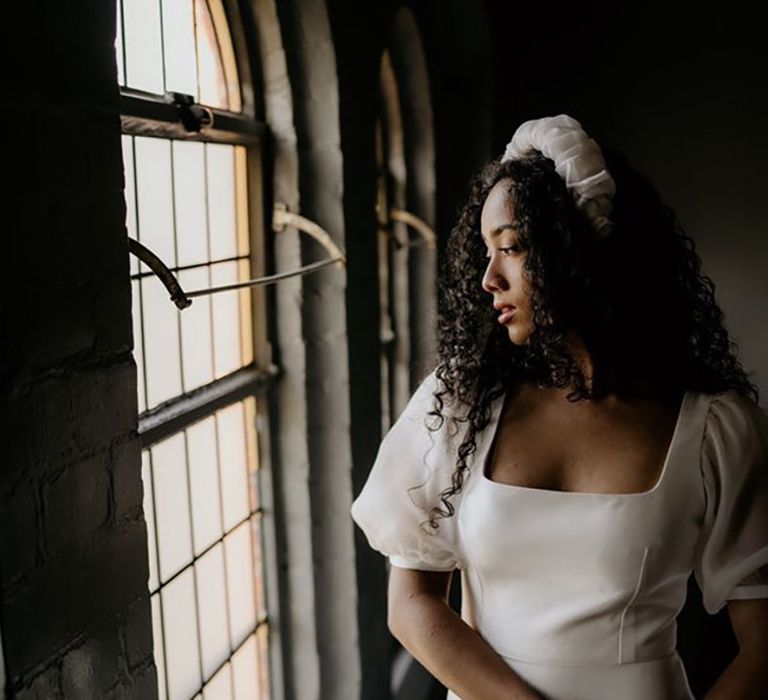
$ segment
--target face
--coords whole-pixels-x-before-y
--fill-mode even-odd
[[[535,329],[530,304],[530,286],[524,274],[523,264],[526,253],[520,247],[511,196],[507,190],[511,183],[508,178],[498,182],[488,194],[481,213],[481,234],[487,248],[488,263],[482,282],[482,288],[492,296],[489,301],[497,311],[497,321],[506,327],[511,342],[517,345],[524,345]]]

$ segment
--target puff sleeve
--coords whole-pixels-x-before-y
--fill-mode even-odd
[[[731,599],[768,598],[768,416],[753,402],[730,390],[712,397],[702,440],[701,465],[706,505],[702,532],[694,573],[702,593],[704,606],[708,613],[715,614]]]
[[[362,491],[352,504],[351,517],[363,531],[371,547],[387,556],[391,564],[403,568],[431,571],[448,571],[463,567],[458,542],[457,524],[460,493],[450,499],[456,510],[451,517],[438,520],[439,528],[435,531],[426,524],[430,508],[439,504],[439,493],[449,486],[457,455],[455,442],[448,432],[449,420],[445,420],[438,431],[430,431],[427,427],[435,418],[427,415],[432,407],[432,397],[438,381],[433,370],[420,385],[397,420],[381,442],[377,456]]]

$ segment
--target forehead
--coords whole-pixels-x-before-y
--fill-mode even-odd
[[[501,226],[515,223],[515,216],[513,200],[513,196],[509,191],[513,183],[509,178],[505,178],[494,185],[487,196],[482,208],[480,226],[481,224],[481,235],[486,239],[490,238],[494,230]]]

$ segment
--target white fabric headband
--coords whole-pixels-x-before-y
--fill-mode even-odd
[[[584,132],[579,122],[568,115],[563,114],[553,117],[548,117],[527,121],[519,126],[501,158],[502,162],[527,157],[537,152],[554,161],[556,171],[565,182],[577,205],[591,221],[599,234],[605,236],[611,231],[612,198],[615,193],[615,183],[608,171],[599,145]]]

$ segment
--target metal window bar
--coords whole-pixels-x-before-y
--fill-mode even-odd
[[[246,523],[254,522],[265,514],[261,505],[255,508],[250,503],[248,513],[228,529],[223,524],[223,505],[219,490],[222,535],[198,554],[195,555],[193,517],[193,511],[191,499],[189,503],[190,531],[193,556],[184,566],[165,580],[160,579],[160,551],[158,539],[158,525],[156,497],[157,491],[153,482],[152,497],[153,518],[155,525],[154,535],[156,542],[155,550],[158,585],[150,591],[150,597],[161,593],[164,589],[181,575],[190,570],[194,572],[196,563],[215,547],[223,544],[227,536]],[[262,610],[255,610],[257,618],[256,626],[250,630],[236,647],[230,647],[230,654],[207,678],[200,667],[200,675],[202,682],[198,692],[202,690],[205,686],[260,627],[269,625],[270,616],[261,616]],[[227,636],[231,639],[229,601],[227,596],[224,601],[227,608]],[[196,618],[200,609],[197,588],[197,582],[195,578],[194,587]],[[150,472],[154,482],[155,467],[153,458],[150,454]],[[165,678],[166,686],[166,696],[170,698],[169,678],[166,672]],[[225,586],[228,591],[227,579],[228,575],[226,557],[224,563]],[[163,629],[164,663],[167,663],[167,653],[165,649],[166,635]],[[162,617],[163,605],[163,598],[159,594],[158,601]],[[189,463],[187,459],[187,479],[190,484]],[[198,649],[199,655],[198,660],[202,665],[202,650]],[[218,427],[215,438],[218,444]],[[185,439],[185,451],[189,447]],[[197,619],[199,636],[199,619]]]
[[[171,299],[181,311],[190,306],[194,297],[248,287],[269,285],[290,277],[308,274],[325,267],[338,263],[346,265],[346,256],[324,229],[314,222],[299,215],[288,211],[287,206],[277,202],[274,206],[273,229],[277,234],[291,226],[313,237],[330,253],[331,257],[320,261],[302,266],[293,270],[255,278],[247,281],[185,292],[173,274],[161,259],[135,239],[129,238],[129,251],[145,263],[157,276],[169,292]]]
[[[241,643],[234,649],[230,653],[219,665],[213,672],[208,679],[206,679],[193,696],[193,698],[204,691],[208,684],[225,666],[231,662],[234,656],[249,640],[253,635],[258,633],[261,627],[266,627],[269,632],[269,621],[265,618],[258,621],[255,627],[251,628]],[[259,663],[261,660],[259,657]]]
[[[165,581],[160,581],[158,574],[158,586],[150,591],[150,596],[160,592],[164,588],[195,565],[198,561],[216,546],[223,543],[225,538],[242,525],[254,519],[256,516],[263,515],[263,508],[258,508],[250,512],[239,521],[231,528],[223,533],[218,539],[203,550],[199,555],[195,555],[179,570],[172,575]],[[190,518],[192,515],[192,510],[190,507]],[[267,617],[263,617],[262,621],[267,620]]]

